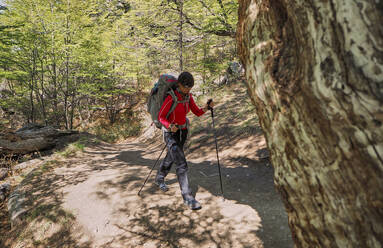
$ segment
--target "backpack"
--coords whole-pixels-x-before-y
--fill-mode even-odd
[[[149,96],[147,106],[147,110],[150,114],[153,122],[157,128],[161,128],[162,126],[158,119],[158,115],[161,107],[163,103],[167,96],[167,95],[171,95],[172,99],[173,99],[173,103],[169,111],[166,116],[167,119],[172,112],[173,112],[176,107],[178,103],[182,103],[189,102],[189,96],[187,96],[185,100],[179,101],[177,97],[174,92],[177,87],[177,80],[174,76],[167,74],[163,74],[154,85]]]

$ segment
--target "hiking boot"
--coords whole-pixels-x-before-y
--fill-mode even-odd
[[[188,199],[184,200],[184,204],[188,206],[191,210],[198,210],[202,208],[201,204],[196,200],[193,197],[192,199]]]
[[[159,181],[155,180],[155,183],[159,188],[161,190],[164,192],[168,191],[169,189],[167,185],[166,185],[164,181]]]

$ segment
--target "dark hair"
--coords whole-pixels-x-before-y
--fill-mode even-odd
[[[194,79],[191,73],[184,71],[186,72],[182,72],[179,76],[177,81],[184,86],[185,86],[189,88],[193,87],[194,85]]]

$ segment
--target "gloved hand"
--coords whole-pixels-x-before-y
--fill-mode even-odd
[[[214,105],[215,105],[213,101],[213,99],[209,99],[206,104],[204,108],[205,112],[208,110],[212,109],[213,107],[214,109]]]
[[[176,125],[172,124],[170,124],[169,128],[171,132],[177,132],[178,131],[178,127]]]

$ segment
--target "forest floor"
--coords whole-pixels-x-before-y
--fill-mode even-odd
[[[56,154],[44,159],[44,163],[26,176],[16,189],[26,195],[25,209],[27,209],[23,223],[16,225],[10,230],[10,222],[2,223],[0,247],[200,247],[250,247],[283,248],[293,247],[290,230],[287,223],[287,216],[279,195],[275,190],[273,182],[273,168],[270,163],[264,138],[253,109],[242,85],[234,85],[223,93],[216,94],[215,122],[223,180],[224,200],[221,196],[213,131],[210,113],[199,118],[191,117],[192,126],[190,140],[186,146],[185,152],[189,167],[189,179],[196,198],[202,205],[202,209],[197,211],[189,210],[183,203],[175,173],[174,167],[166,179],[171,190],[165,193],[159,190],[154,184],[155,169],[139,197],[137,194],[163,147],[159,139],[149,138],[150,129],[140,138],[127,140],[118,144],[111,144],[100,142],[90,142],[83,151],[64,159]]]

